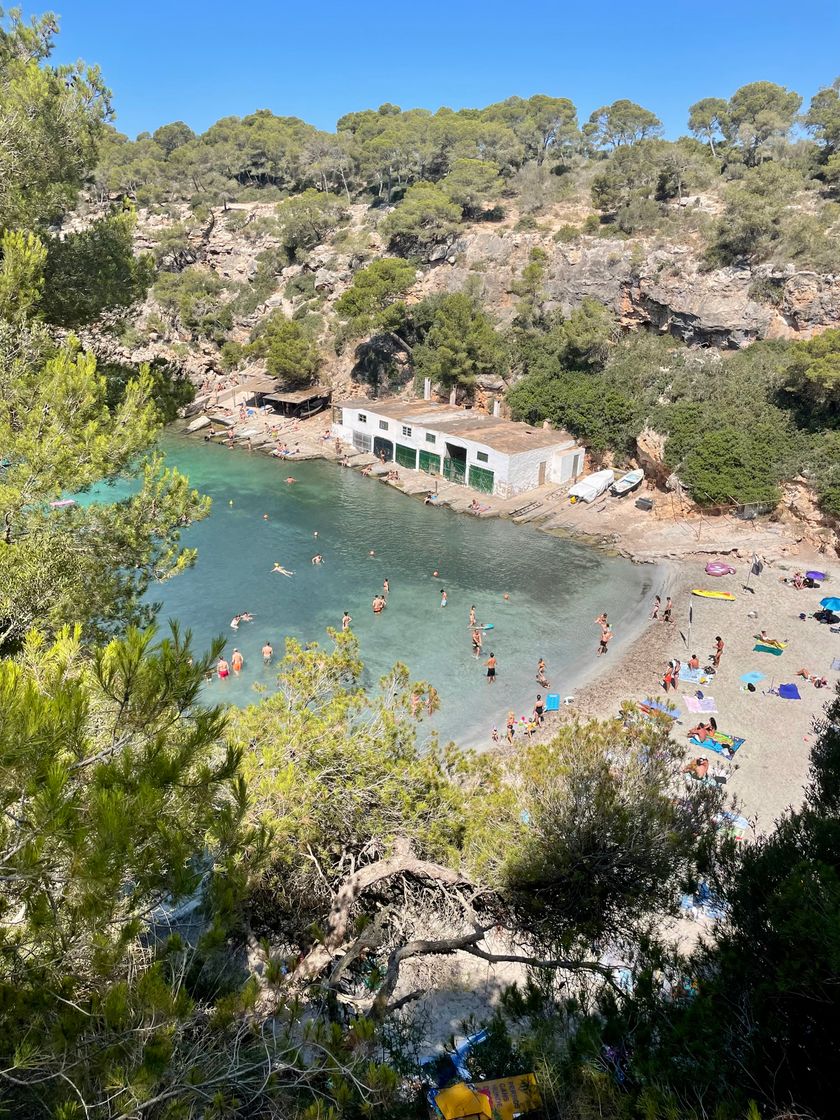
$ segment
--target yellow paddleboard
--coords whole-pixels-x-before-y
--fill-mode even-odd
[[[700,597],[728,601],[735,601],[735,595],[729,592],[715,591],[709,590],[693,589],[691,594]]]

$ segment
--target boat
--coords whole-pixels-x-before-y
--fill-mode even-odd
[[[582,501],[589,503],[593,501],[607,490],[614,483],[615,475],[613,469],[607,469],[595,473],[578,482],[570,488],[569,495],[572,502]]]
[[[642,468],[638,468],[628,472],[610,487],[611,494],[618,497],[623,496],[633,491],[640,485],[644,478],[644,472]]]
[[[695,596],[726,601],[735,601],[735,595],[729,592],[716,591],[700,589],[693,589],[691,594]]]

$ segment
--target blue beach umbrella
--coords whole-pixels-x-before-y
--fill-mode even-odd
[[[820,606],[827,610],[835,612],[840,611],[840,597],[828,597],[820,600]]]

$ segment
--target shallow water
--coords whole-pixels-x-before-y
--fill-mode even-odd
[[[573,678],[594,660],[599,634],[593,618],[607,610],[618,641],[646,606],[657,570],[607,556],[591,548],[496,519],[482,520],[423,505],[372,479],[322,461],[289,463],[168,434],[162,442],[169,463],[188,474],[192,484],[214,499],[212,515],[183,534],[184,543],[199,550],[194,569],[152,590],[154,599],[162,603],[161,620],[172,616],[193,630],[199,648],[221,633],[227,638],[226,657],[237,645],[246,659],[242,676],[207,684],[208,699],[242,705],[258,699],[253,684],[274,685],[273,672],[263,666],[260,651],[267,638],[280,656],[285,637],[322,641],[328,626],[340,628],[343,609],[349,609],[370,684],[399,659],[407,664],[414,679],[428,679],[440,692],[441,711],[424,725],[462,743],[486,743],[494,724],[503,729],[507,710],[530,711],[539,688],[535,681],[536,660],[542,655],[548,663],[551,692],[568,693]],[[492,623],[480,661],[472,655],[468,613],[474,603],[481,623]],[[374,617],[370,603],[386,577],[391,582],[388,609]],[[483,661],[492,649],[498,658],[497,684],[488,685]],[[256,619],[232,632],[230,618],[246,610]],[[296,573],[292,579],[271,572],[275,561]],[[448,607],[440,608],[440,588],[447,589]],[[311,557],[320,551],[325,564],[313,567]]]

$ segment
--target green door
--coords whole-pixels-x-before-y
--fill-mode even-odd
[[[486,469],[472,465],[469,471],[469,485],[475,489],[485,493],[492,494],[494,487],[494,472]]]
[[[397,463],[405,468],[416,469],[417,463],[417,453],[415,449],[400,444],[396,444],[395,458]]]
[[[450,481],[461,485],[465,484],[466,478],[466,464],[464,460],[457,459],[453,459],[449,457],[444,457],[443,462],[443,476]]]
[[[422,449],[419,452],[419,469],[427,473],[434,474],[439,474],[441,463],[440,457]]]

